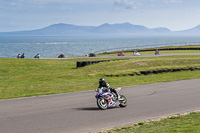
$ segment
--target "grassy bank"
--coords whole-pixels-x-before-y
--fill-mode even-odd
[[[172,72],[153,75],[130,76],[106,77],[104,76],[107,74],[112,74],[114,75],[119,74],[124,74],[142,71],[143,70],[152,70],[170,68],[183,68],[196,66],[200,66],[200,55],[194,55],[192,56],[169,56],[163,57],[159,56],[151,57],[127,58],[128,60],[113,61],[109,62],[104,62],[76,69],[76,61],[89,60],[101,60],[89,58],[85,59],[74,59],[58,60],[49,59],[44,60],[38,59],[22,59],[4,58],[0,58],[0,99],[14,98],[31,96],[64,93],[78,91],[93,90],[97,88],[98,84],[98,78],[105,77],[107,81],[112,87],[127,86],[163,82],[192,79],[200,78],[200,71],[185,71],[173,73]]]
[[[137,124],[126,126],[107,131],[104,133],[199,133],[200,131],[200,112],[193,112],[185,116],[178,115],[180,116],[174,116],[164,119],[162,119],[159,121],[141,122]]]

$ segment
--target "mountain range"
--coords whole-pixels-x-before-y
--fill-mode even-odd
[[[144,26],[140,25],[135,25],[128,23],[114,24],[110,24],[106,23],[99,26],[81,26],[70,24],[66,24],[61,23],[57,24],[54,24],[47,27],[35,30],[24,31],[6,32],[0,32],[0,36],[90,36],[109,35],[193,35],[197,36],[200,35],[200,25],[190,29],[181,31],[172,31],[167,28],[162,27],[156,28],[148,28]]]

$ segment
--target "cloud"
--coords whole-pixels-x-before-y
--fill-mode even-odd
[[[114,0],[113,5],[115,8],[116,9],[122,10],[135,9],[143,7],[144,5],[148,6],[149,5],[153,5],[151,4],[155,5],[159,3],[166,3],[171,4],[169,3],[174,4],[174,3],[178,4],[183,3],[183,0]]]
[[[140,4],[139,0],[115,0],[113,4],[116,9],[135,9],[139,7],[140,5]]]
[[[13,1],[15,3],[29,3],[38,4],[42,4],[57,3],[91,3],[89,2],[94,3],[95,2],[96,3],[100,1],[98,0],[9,0],[11,3]],[[102,0],[99,2],[108,2],[108,0]]]
[[[183,1],[184,0],[145,0],[147,1],[153,3],[161,2],[168,3],[182,3]],[[144,1],[146,1],[144,0],[142,0]]]
[[[182,3],[184,1],[182,0],[164,0],[164,2],[169,3]]]

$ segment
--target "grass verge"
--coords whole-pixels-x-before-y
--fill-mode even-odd
[[[191,112],[191,113],[187,115],[183,115],[173,116],[163,119],[162,119],[159,121],[140,122],[136,124],[113,129],[112,130],[104,131],[104,133],[199,133],[200,131],[200,112]]]

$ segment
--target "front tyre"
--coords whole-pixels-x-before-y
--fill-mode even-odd
[[[100,109],[105,110],[108,108],[108,104],[105,98],[101,97],[97,99],[97,104]]]
[[[127,105],[127,98],[125,96],[121,95],[120,94],[120,99],[123,99],[118,101],[120,102],[119,106],[122,107],[126,107]]]

